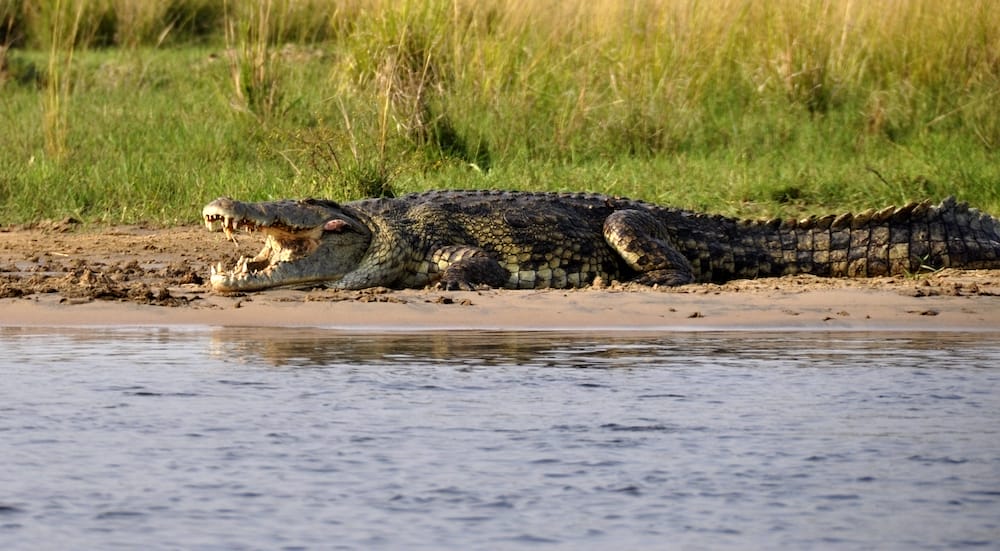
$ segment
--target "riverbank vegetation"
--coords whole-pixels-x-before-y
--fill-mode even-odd
[[[69,216],[96,223],[187,223],[197,220],[201,205],[221,194],[252,200],[320,195],[339,200],[436,188],[490,188],[604,192],[726,214],[792,216],[955,196],[1000,215],[1000,15],[991,0],[716,0],[575,0],[548,3],[529,0],[230,0],[0,0],[0,225]]]

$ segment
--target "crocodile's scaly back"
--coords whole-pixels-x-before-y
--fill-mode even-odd
[[[377,285],[409,287],[421,287],[439,280],[452,265],[461,262],[465,265],[477,262],[473,257],[488,258],[499,264],[503,272],[494,271],[486,281],[491,285],[511,288],[576,287],[588,284],[596,277],[610,278],[619,276],[620,260],[604,241],[601,231],[604,220],[616,210],[641,203],[599,195],[486,191],[433,191],[389,199],[374,199],[350,203],[344,207],[367,218],[375,229],[370,255],[382,259],[379,264],[392,265],[394,278],[386,276],[387,270],[360,271],[348,277],[349,285],[361,279],[372,283],[378,275]]]
[[[372,199],[343,204],[314,200],[247,204],[225,198],[205,206],[204,217],[211,228],[220,223],[230,234],[236,227],[263,231],[268,237],[264,250],[254,259],[241,259],[231,270],[218,265],[211,280],[218,290],[250,290],[283,285],[320,283],[339,288],[440,286],[466,290],[481,285],[512,288],[579,287],[599,279],[665,285],[777,276],[798,273],[837,277],[862,277],[915,272],[925,268],[1000,268],[1000,221],[949,198],[937,206],[927,202],[861,213],[793,220],[748,221],[666,207],[606,195],[475,191],[438,191],[387,199]]]

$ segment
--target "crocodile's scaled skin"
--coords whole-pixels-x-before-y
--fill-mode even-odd
[[[470,289],[479,286],[516,288],[575,287],[589,285],[597,278],[655,285],[670,285],[805,273],[835,277],[863,277],[915,272],[923,267],[1000,268],[1000,221],[949,198],[937,206],[924,202],[872,211],[795,220],[749,221],[670,208],[633,200],[602,195],[481,191],[436,191],[389,199],[372,199],[343,204],[319,200],[244,203],[224,198],[212,202],[202,211],[210,229],[219,226],[229,234],[239,228],[262,231],[267,237],[265,247],[255,259],[243,259],[232,269],[213,268],[212,287],[221,291],[253,290],[279,286],[325,285],[340,288],[440,286],[451,289]]]

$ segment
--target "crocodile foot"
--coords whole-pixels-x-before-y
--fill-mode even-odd
[[[475,256],[462,259],[449,265],[436,285],[438,290],[465,290],[469,291],[484,288],[499,288],[504,286],[509,276],[506,270],[491,258],[484,256]]]

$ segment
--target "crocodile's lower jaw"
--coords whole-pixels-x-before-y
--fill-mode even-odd
[[[287,263],[281,262],[270,266],[260,271],[242,271],[242,269],[224,270],[220,264],[212,267],[210,284],[213,291],[223,293],[233,293],[268,289],[306,287],[315,286],[323,282],[333,282],[340,278],[326,278],[321,280],[316,278],[300,277],[295,274],[283,273],[293,267]]]
[[[253,262],[245,257],[241,257],[232,270],[226,270],[221,262],[211,268],[210,282],[212,289],[216,291],[229,292],[251,290],[275,286],[272,275],[276,266],[268,264],[265,268],[251,270],[248,266]]]
[[[241,256],[231,269],[226,269],[221,262],[211,267],[210,284],[213,290],[221,292],[236,292],[297,285],[309,283],[296,273],[294,262],[312,253],[316,249],[317,239],[313,232],[292,233],[264,228],[256,228],[264,233],[266,237],[262,250],[253,258]]]

